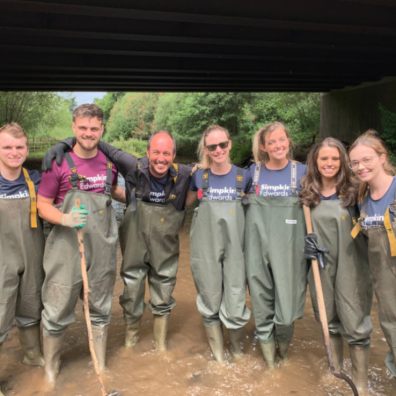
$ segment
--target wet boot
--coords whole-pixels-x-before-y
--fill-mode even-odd
[[[230,329],[229,332],[229,338],[231,346],[231,351],[234,358],[234,359],[238,359],[242,357],[243,355],[243,351],[241,345],[243,341],[244,333],[244,328],[241,328],[237,329]]]
[[[0,389],[0,396],[4,396],[4,395],[1,390],[1,387]],[[0,346],[0,352],[1,354],[2,345],[1,343]]]
[[[331,335],[330,338],[330,348],[332,356],[334,368],[336,372],[340,372],[343,368],[343,340],[342,336],[338,335]]]
[[[280,325],[276,326],[276,336],[277,350],[280,360],[287,360],[289,347],[293,336],[294,330],[294,324],[287,326]]]
[[[45,365],[44,367],[47,380],[51,385],[55,385],[55,381],[60,369],[60,362],[61,350],[63,342],[64,336],[63,334],[56,336],[51,335],[45,331],[43,333],[43,346]]]
[[[276,348],[274,340],[267,342],[260,342],[260,344],[264,359],[266,362],[269,369],[271,369],[275,368],[275,362]]]
[[[155,345],[156,350],[160,352],[163,352],[167,350],[167,339],[168,321],[169,315],[154,315],[153,326],[153,334]]]
[[[44,359],[41,351],[40,342],[40,327],[37,325],[24,328],[19,328],[19,337],[20,343],[24,352],[24,356],[22,362],[27,365],[44,367]]]
[[[352,380],[356,386],[359,396],[368,396],[368,366],[369,346],[350,345],[350,354],[352,365]]]
[[[210,348],[214,357],[217,362],[224,362],[224,345],[222,328],[220,322],[210,326],[205,326],[205,328]]]
[[[126,328],[125,343],[125,347],[129,348],[133,348],[137,343],[139,340],[139,336],[140,320],[136,322],[131,324],[127,323]]]
[[[107,325],[103,326],[92,326],[93,341],[95,353],[97,358],[99,371],[101,372],[105,369],[106,357],[107,336],[108,334],[108,326]]]

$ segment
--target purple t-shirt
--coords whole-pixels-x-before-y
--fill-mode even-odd
[[[100,150],[95,157],[87,159],[80,158],[73,152],[69,153],[77,169],[78,174],[84,178],[77,183],[80,190],[97,193],[104,193],[105,189],[107,158]],[[52,164],[52,169],[42,174],[42,179],[38,190],[38,194],[46,198],[53,199],[55,204],[63,202],[65,195],[72,187],[70,181],[71,171],[65,157],[60,167],[54,160]],[[112,170],[113,178],[112,185],[117,185],[117,168],[113,165]]]

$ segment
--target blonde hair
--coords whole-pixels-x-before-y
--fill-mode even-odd
[[[14,137],[15,138],[21,138],[25,137],[26,139],[26,144],[28,144],[28,137],[24,130],[23,129],[18,123],[14,122],[10,123],[8,123],[4,125],[0,128],[0,134],[2,133],[6,133]]]
[[[287,155],[287,158],[290,159],[292,158],[292,149],[293,143],[288,130],[286,126],[281,122],[277,121],[268,124],[258,130],[253,137],[252,146],[252,151],[255,163],[261,163],[261,162],[265,163],[269,161],[269,157],[268,154],[260,149],[260,145],[265,145],[265,137],[271,133],[275,130],[279,128],[283,128],[288,139],[290,147],[289,152]]]
[[[369,129],[358,137],[349,148],[349,156],[353,149],[360,145],[364,146],[369,147],[375,151],[378,156],[383,155],[385,156],[385,161],[383,165],[384,172],[393,177],[396,173],[395,169],[389,160],[389,153],[385,143],[380,137],[377,131],[373,129]],[[361,203],[368,191],[368,182],[360,183],[358,198]]]
[[[211,160],[209,156],[206,152],[205,149],[205,140],[208,135],[215,130],[219,130],[225,133],[229,141],[230,140],[231,140],[230,134],[228,130],[220,125],[215,124],[210,126],[209,126],[203,133],[199,142],[197,152],[198,157],[199,161],[199,167],[205,169],[206,169],[210,168]]]

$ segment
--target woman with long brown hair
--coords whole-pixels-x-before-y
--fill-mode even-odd
[[[320,271],[329,329],[332,354],[336,371],[340,371],[343,366],[343,338],[348,343],[352,362],[352,376],[360,395],[367,395],[368,353],[372,328],[370,317],[371,299],[372,295],[365,242],[362,237],[353,240],[350,234],[353,227],[353,220],[358,217],[356,203],[357,183],[352,176],[345,148],[339,140],[329,137],[311,148],[307,158],[307,174],[303,179],[300,197],[303,204],[311,208],[311,217],[315,234],[308,236],[317,239],[318,244],[327,247],[324,261],[325,265]],[[309,272],[309,281],[315,314],[319,316],[316,302],[313,275]]]

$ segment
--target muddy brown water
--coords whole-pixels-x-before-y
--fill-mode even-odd
[[[186,396],[299,395],[330,395],[339,396],[352,394],[345,383],[329,374],[319,326],[313,315],[309,295],[307,301],[304,318],[296,322],[295,336],[290,349],[289,360],[279,368],[269,373],[262,358],[259,346],[254,336],[254,324],[252,318],[247,326],[245,356],[242,360],[234,362],[228,353],[228,363],[221,365],[213,361],[205,336],[200,316],[197,312],[195,304],[196,293],[189,266],[189,248],[188,235],[185,229],[181,236],[181,251],[178,277],[174,295],[178,303],[171,316],[169,330],[169,351],[163,354],[155,352],[152,337],[152,315],[147,309],[142,319],[140,343],[131,351],[123,347],[124,335],[124,323],[118,299],[122,289],[122,282],[118,277],[113,300],[113,314],[110,328],[107,355],[107,371],[103,377],[108,391],[115,389],[125,396],[143,395],[148,396]],[[16,329],[11,331],[1,353],[0,379],[6,396],[12,395],[31,396],[41,395],[54,396],[85,396],[102,395],[89,357],[85,324],[83,320],[81,303],[76,309],[76,322],[67,329],[61,369],[55,390],[49,392],[45,386],[43,369],[25,366],[21,362],[22,352],[19,345]],[[382,332],[378,325],[376,305],[374,301],[373,314],[374,327],[370,360],[369,378],[371,395],[396,395],[396,380],[389,377],[383,361],[387,348]],[[344,364],[348,373],[351,367],[346,347]]]

